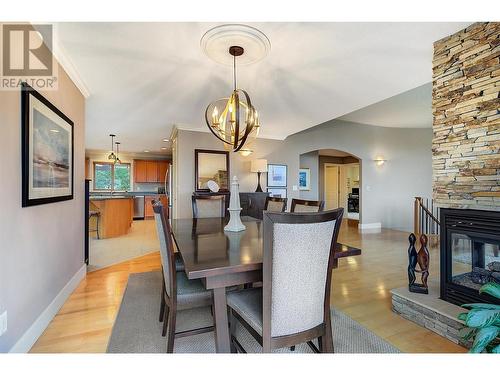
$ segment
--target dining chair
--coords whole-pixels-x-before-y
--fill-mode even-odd
[[[287,198],[275,197],[271,197],[267,196],[265,202],[264,211],[277,212],[285,212],[287,205]]]
[[[192,206],[193,218],[210,218],[225,217],[226,212],[225,207],[226,209],[225,195],[197,195],[193,194],[192,199]]]
[[[160,243],[160,253],[161,257],[163,282],[162,298],[165,302],[163,314],[163,327],[162,336],[167,335],[167,352],[172,354],[174,346],[174,341],[175,337],[182,337],[209,332],[213,330],[213,326],[194,329],[175,333],[177,312],[182,310],[186,310],[206,306],[212,306],[212,292],[205,289],[200,280],[189,280],[184,272],[176,272],[175,267],[175,259],[171,228],[169,223],[164,214],[164,209],[160,201],[152,201],[157,233]]]
[[[294,346],[306,342],[314,352],[325,352],[330,353],[334,351],[332,334],[330,308],[330,295],[332,280],[332,271],[334,263],[334,251],[343,215],[343,207],[335,210],[317,213],[281,213],[263,212],[263,288],[244,289],[228,293],[227,302],[230,309],[230,322],[232,351],[245,351],[234,336],[237,319],[262,346],[263,352],[267,353],[277,348]],[[318,347],[311,341],[318,338]]]
[[[320,200],[321,201],[308,200],[296,199],[292,199],[291,208],[290,212],[322,212],[324,208],[324,201]]]

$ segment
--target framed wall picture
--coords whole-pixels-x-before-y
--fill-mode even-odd
[[[274,188],[268,187],[267,190],[267,192],[269,192],[271,197],[275,197],[286,198],[287,196],[287,189],[285,188]]]
[[[23,84],[21,91],[22,129],[22,207],[37,205],[73,199],[73,178],[74,174],[73,167],[74,158],[73,143],[73,122],[43,96],[27,84]]]
[[[299,190],[306,190],[306,191],[310,190],[310,169],[308,168],[300,168],[299,171]]]
[[[195,191],[200,192],[210,192],[209,186],[207,185],[209,181],[214,181],[218,184],[220,192],[228,192],[230,187],[229,177],[230,163],[229,152],[227,151],[207,150],[195,149]]]
[[[268,164],[267,181],[267,187],[287,187],[287,166],[278,164]]]

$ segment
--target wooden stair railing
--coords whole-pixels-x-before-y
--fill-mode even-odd
[[[440,223],[437,217],[439,217],[439,208],[434,206],[434,203],[432,199],[430,199],[419,197],[415,197],[414,206],[414,231],[415,235],[425,234],[429,236],[439,236],[440,232]]]

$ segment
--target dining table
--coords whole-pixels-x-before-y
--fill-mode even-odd
[[[230,353],[230,341],[227,309],[226,288],[258,282],[262,282],[263,254],[263,221],[255,218],[242,216],[242,221],[246,229],[239,232],[224,231],[228,218],[171,219],[171,225],[174,241],[183,261],[188,279],[200,279],[206,289],[213,291],[213,308],[216,348],[217,353]],[[337,243],[334,254],[334,268],[338,268],[338,260],[343,257],[355,256],[362,254],[360,249]]]

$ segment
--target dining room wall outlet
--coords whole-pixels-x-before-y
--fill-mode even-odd
[[[2,336],[7,330],[7,311],[4,311],[0,316],[0,336]]]

